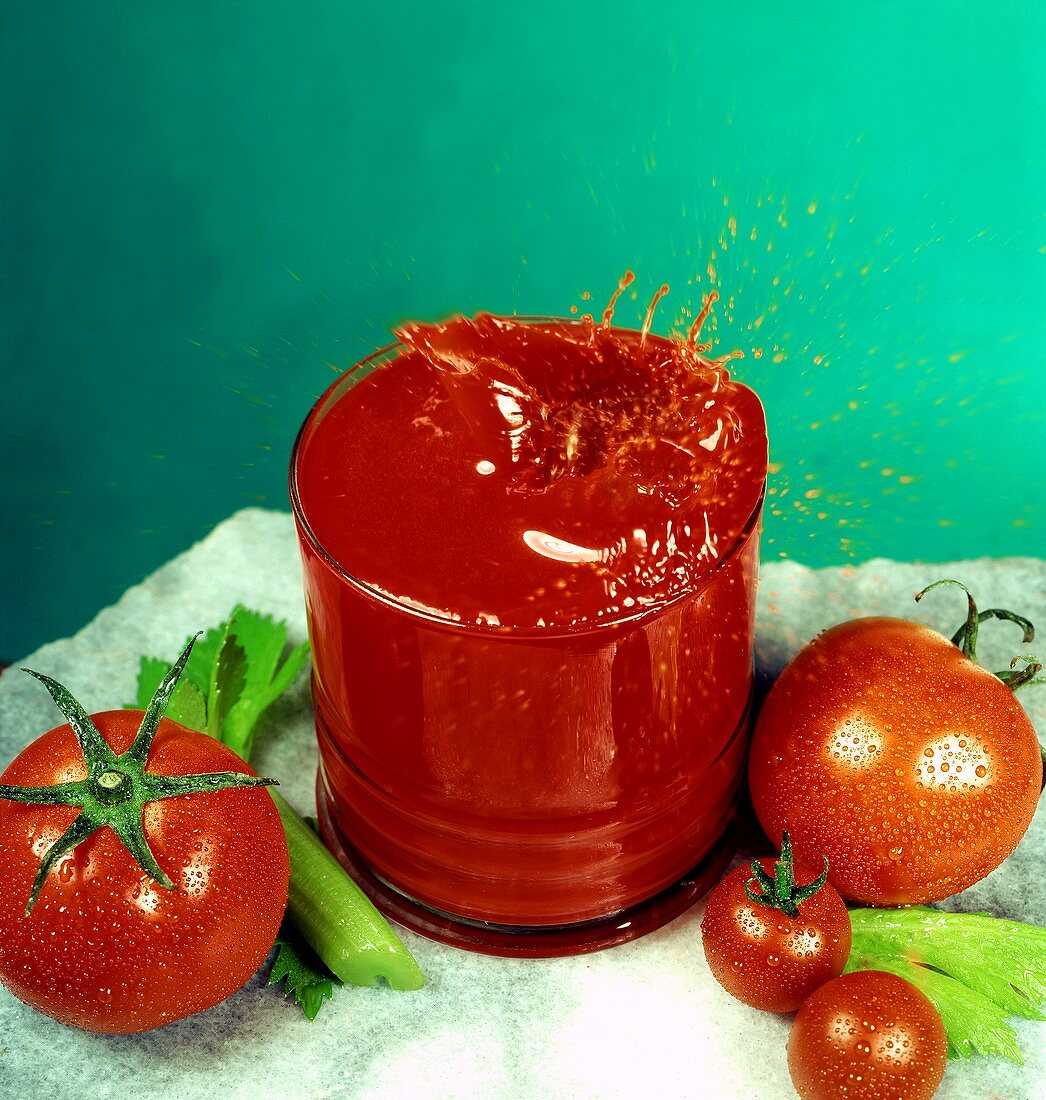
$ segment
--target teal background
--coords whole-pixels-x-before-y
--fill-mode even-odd
[[[599,311],[625,268],[636,269],[638,300],[622,300],[617,318],[637,325],[656,286],[672,284],[655,326],[666,331],[719,285],[718,347],[746,351],[737,373],[759,389],[769,414],[774,465],[763,553],[822,565],[879,556],[926,560],[1043,552],[1043,353],[1046,337],[1043,231],[1046,8],[1022,2],[814,4],[419,4],[140,2],[5,4],[0,15],[0,228],[2,247],[0,660],[75,629],[132,583],[243,505],[286,507],[285,470],[293,434],[313,399],[339,371],[386,340],[394,322],[478,309],[563,314],[574,305]]]

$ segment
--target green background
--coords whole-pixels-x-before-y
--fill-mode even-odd
[[[0,15],[0,206],[3,270],[1,441],[3,522],[0,659],[75,629],[127,587],[242,505],[286,507],[285,466],[297,424],[332,375],[386,340],[392,323],[478,309],[559,314],[602,305],[626,267],[636,269],[638,300],[621,302],[618,318],[634,325],[662,280],[673,286],[655,328],[682,321],[714,282],[721,289],[718,346],[746,351],[737,373],[758,388],[768,409],[774,466],[763,553],[822,565],[879,556],[934,559],[1043,552],[1043,348],[1046,344],[1043,226],[1046,8],[1025,2],[904,4],[415,4],[140,2],[5,4]]]

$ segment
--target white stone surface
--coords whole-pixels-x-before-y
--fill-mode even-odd
[[[708,973],[699,941],[700,906],[643,940],[594,955],[556,960],[509,961],[464,953],[403,933],[431,980],[423,991],[406,994],[383,989],[343,989],[312,1025],[257,976],[239,993],[209,1013],[140,1037],[103,1037],[69,1030],[32,1011],[0,989],[0,1096],[90,1099],[119,1096],[196,1098],[325,1097],[497,1100],[669,1097],[757,1100],[792,1096],[784,1052],[790,1020],[751,1010],[723,993]],[[290,515],[253,509],[235,514],[200,543],[133,588],[74,637],[49,644],[20,662],[61,680],[92,710],[113,709],[132,698],[139,654],[172,655],[189,632],[221,620],[238,601],[288,620],[294,642],[306,637],[298,558]],[[980,604],[1024,611],[1046,629],[1046,563],[1031,558],[926,566],[877,561],[855,568],[811,570],[787,561],[764,566],[759,601],[757,667],[769,678],[821,628],[857,615],[884,614],[914,617],[950,633],[962,618],[963,602],[955,593],[940,592],[917,607],[910,596],[927,583],[947,574],[970,584]],[[305,676],[269,713],[259,731],[258,768],[281,779],[284,793],[303,810],[310,810],[316,762]],[[1046,813],[1040,811],[1026,839],[1005,865],[953,904],[1046,925]],[[1046,1025],[1017,1021],[1026,1066],[981,1059],[950,1064],[938,1096],[942,1100],[1046,1098]],[[0,761],[6,762],[30,740],[57,723],[57,713],[41,686],[12,667],[0,677]],[[998,669],[1021,647],[1014,626],[994,623],[982,630],[981,658]],[[1045,686],[1024,690],[1021,697],[1041,734],[1046,733]]]

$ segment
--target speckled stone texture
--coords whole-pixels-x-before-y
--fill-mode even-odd
[[[143,1036],[114,1038],[76,1032],[35,1013],[0,989],[0,1096],[92,1099],[114,1097],[327,1098],[596,1098],[658,1096],[756,1100],[793,1096],[784,1059],[789,1019],[757,1012],[728,997],[710,977],[699,942],[700,905],[667,927],[633,943],[590,956],[538,961],[503,960],[465,953],[402,933],[431,979],[423,991],[399,994],[383,988],[341,990],[313,1025],[256,976],[243,990],[210,1012]],[[306,636],[296,543],[289,514],[246,509],[220,525],[210,536],[133,588],[74,637],[49,644],[21,661],[66,683],[90,710],[110,709],[132,698],[139,654],[172,655],[189,632],[222,619],[237,601],[288,620],[294,642]],[[917,607],[910,598],[917,589],[944,575],[968,582],[981,605],[1018,609],[1046,628],[1046,562],[1029,558],[928,565],[875,561],[853,568],[811,570],[787,561],[764,566],[759,597],[757,665],[767,680],[818,630],[859,614],[907,615],[950,633],[965,610],[958,594],[941,591]],[[268,713],[259,730],[258,769],[281,778],[283,792],[303,811],[311,810],[316,765],[306,677]],[[1040,811],[1027,837],[1005,866],[948,905],[1046,925],[1046,813]],[[950,1063],[938,1096],[943,1100],[1046,1098],[1046,1024],[1015,1022],[1027,1063],[1022,1067],[983,1059]],[[0,676],[0,760],[6,761],[59,717],[42,686],[13,668]],[[980,658],[997,669],[1021,648],[1015,626],[992,623],[982,631]],[[1020,695],[1041,734],[1046,732],[1045,686],[1027,689]]]

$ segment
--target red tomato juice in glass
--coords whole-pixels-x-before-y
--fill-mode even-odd
[[[593,949],[636,936],[680,912],[709,886],[731,854],[726,834],[734,812],[747,740],[759,519],[767,466],[766,424],[759,399],[693,342],[611,327],[609,308],[604,323],[486,316],[401,328],[398,342],[348,372],[320,399],[302,427],[292,460],[291,489],[303,558],[307,610],[314,653],[313,700],[320,756],[319,803],[323,836],[386,912],[427,935],[492,953],[546,955]]]

